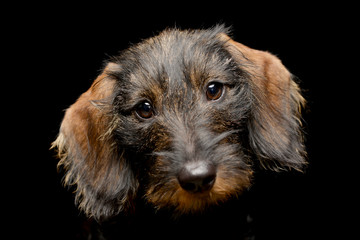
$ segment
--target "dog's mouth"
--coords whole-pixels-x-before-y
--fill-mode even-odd
[[[200,212],[204,210],[211,205],[216,205],[240,194],[251,185],[252,170],[246,155],[241,150],[241,146],[228,140],[238,131],[227,131],[216,136],[215,134],[202,134],[210,131],[198,131],[196,135],[192,135],[188,138],[180,139],[177,143],[176,147],[170,148],[165,151],[152,153],[152,164],[148,173],[149,178],[148,187],[146,188],[145,199],[154,205],[156,209],[165,208],[172,208],[179,214]]]
[[[151,186],[147,191],[145,196],[148,202],[152,203],[156,209],[167,208],[175,209],[174,210],[177,214],[193,213],[200,212],[206,210],[209,206],[218,204],[226,201],[232,197],[240,195],[244,190],[250,186],[252,171],[249,169],[240,169],[229,171],[220,166],[216,168],[212,166],[209,166],[201,170],[198,170],[198,174],[183,173],[180,177],[168,179],[162,183],[155,186]]]

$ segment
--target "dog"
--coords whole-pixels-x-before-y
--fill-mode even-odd
[[[98,220],[121,214],[130,215],[136,211],[137,199],[142,199],[156,210],[166,209],[177,216],[202,212],[213,206],[220,205],[232,198],[242,195],[252,185],[255,167],[260,166],[274,171],[294,169],[302,172],[306,164],[301,115],[305,102],[298,85],[291,74],[277,57],[268,52],[252,49],[231,39],[229,29],[221,24],[209,29],[193,30],[167,29],[156,36],[134,45],[108,60],[101,73],[86,92],[81,95],[66,111],[57,139],[53,142],[52,147],[57,149],[59,160],[58,166],[65,171],[64,184],[75,187],[76,203],[86,215]]]

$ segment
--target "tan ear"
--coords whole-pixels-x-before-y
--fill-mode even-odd
[[[58,149],[58,155],[60,159],[58,166],[64,168],[66,172],[65,181],[65,185],[76,185],[76,199],[79,204],[79,207],[89,215],[97,218],[114,214],[126,208],[135,193],[134,190],[137,184],[129,165],[124,157],[124,153],[118,146],[112,134],[117,125],[116,115],[112,113],[112,103],[114,96],[114,92],[116,81],[109,76],[113,69],[119,67],[111,62],[96,79],[88,90],[79,97],[77,101],[66,110],[66,113],[61,125],[60,132],[52,147]]]
[[[226,47],[233,57],[248,74],[250,82],[252,94],[252,102],[251,117],[249,123],[249,142],[254,152],[259,158],[264,165],[276,170],[282,167],[288,167],[297,169],[301,169],[305,162],[304,158],[305,153],[301,128],[301,107],[305,105],[305,101],[301,94],[298,86],[293,80],[291,74],[277,57],[267,52],[256,50],[234,41],[226,36],[221,36],[227,39]]]

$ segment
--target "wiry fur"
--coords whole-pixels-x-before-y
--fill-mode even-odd
[[[253,166],[259,160],[260,164],[275,170],[290,168],[301,170],[305,162],[304,157],[305,153],[301,130],[300,109],[304,102],[298,87],[278,58],[269,53],[252,49],[234,41],[228,35],[228,30],[222,26],[217,26],[211,29],[182,31],[175,29],[166,30],[159,35],[129,48],[110,60],[103,72],[88,90],[67,110],[57,139],[53,144],[58,150],[60,160],[59,165],[66,170],[65,184],[76,186],[76,199],[81,209],[91,216],[98,218],[109,216],[133,209],[135,198],[144,198],[156,208],[171,207],[177,214],[204,210],[207,206],[219,203],[239,194],[251,185]],[[216,166],[216,180],[212,189],[208,192],[200,194],[188,193],[179,186],[177,175],[186,162],[206,161]],[[225,85],[223,96],[217,101],[210,101],[205,97],[206,85],[214,80]],[[140,119],[135,112],[136,106],[145,99],[154,106],[154,116],[149,119]]]

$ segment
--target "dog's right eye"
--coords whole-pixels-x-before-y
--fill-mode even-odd
[[[154,111],[152,105],[147,101],[145,101],[137,105],[136,110],[137,115],[141,118],[146,119],[148,119],[152,117],[154,113]]]

